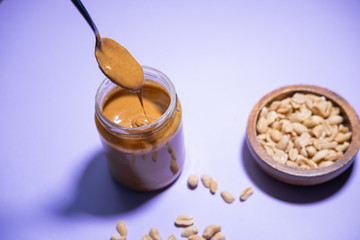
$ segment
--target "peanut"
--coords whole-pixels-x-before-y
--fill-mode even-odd
[[[221,231],[221,227],[220,225],[216,225],[212,224],[214,225],[210,225],[206,227],[204,231],[203,236],[205,239],[209,239],[215,235],[217,233]]]
[[[279,149],[284,151],[287,147],[289,142],[289,136],[285,135],[283,135],[281,139],[276,146]]]
[[[146,234],[142,235],[142,236],[141,240],[154,240],[147,234]]]
[[[330,111],[330,116],[339,115],[340,115],[340,109],[337,107],[332,107]]]
[[[306,127],[311,128],[320,124],[325,120],[321,117],[317,115],[312,115],[314,116],[309,117],[311,118],[305,119],[303,123]]]
[[[305,95],[301,93],[295,93],[292,98],[292,101],[297,102],[295,103],[301,104],[305,103],[305,102],[307,99],[306,95]]]
[[[200,236],[196,235],[192,235],[190,236],[189,236],[188,240],[206,240],[206,239]]]
[[[296,122],[294,122],[293,124],[292,122],[292,127],[295,132],[299,135],[308,131],[308,128],[304,125],[300,123]]]
[[[203,174],[201,177],[201,180],[203,184],[206,188],[209,188],[211,183],[212,178],[207,174]]]
[[[296,168],[298,168],[298,164],[294,162],[290,161],[287,161],[285,165],[289,167]]]
[[[111,238],[111,240],[126,240],[126,236],[124,236],[112,235]]]
[[[291,112],[292,108],[291,104],[287,102],[282,102],[280,106],[277,110],[277,112],[282,114],[286,114],[290,112]]]
[[[212,238],[212,240],[225,240],[226,238],[224,234],[220,232],[216,233]]]
[[[338,144],[335,148],[336,151],[341,152],[345,152],[350,144],[348,143],[350,142],[344,142],[343,144],[339,145]]]
[[[285,164],[288,158],[288,156],[284,151],[276,149],[275,152],[276,153],[272,156],[275,161],[281,164]]]
[[[189,176],[188,181],[188,185],[191,189],[195,189],[198,185],[198,181],[199,181],[198,177],[194,175],[190,175],[192,176]]]
[[[328,142],[327,140],[323,139],[316,139],[315,141],[314,139],[314,144],[315,148],[319,149],[317,150],[329,149],[333,149],[337,146],[337,142]]]
[[[197,234],[199,230],[197,229],[199,228],[193,225],[192,225],[190,226],[189,226],[183,229],[183,230],[181,234],[182,237],[191,237],[189,236],[193,235]]]
[[[233,203],[235,200],[235,199],[231,193],[225,190],[221,192],[221,195],[225,202],[229,203]]]
[[[119,232],[121,236],[127,236],[128,231],[127,230],[125,223],[122,219],[121,221],[118,222],[116,228],[118,232]]]
[[[313,146],[308,146],[307,148],[306,146],[306,150],[307,152],[309,157],[313,157],[317,152],[316,148]]]
[[[342,117],[338,115],[332,115],[334,116],[330,116],[328,119],[329,123],[332,125],[337,125],[343,122],[343,117]]]
[[[273,102],[272,102],[268,110],[273,111],[277,110],[280,106],[281,104],[281,102],[279,101],[275,101]]]
[[[299,153],[297,149],[295,148],[293,148],[289,150],[289,158],[291,161],[295,161],[296,158]]]
[[[257,124],[257,131],[260,133],[266,133],[268,129],[268,125],[265,118],[260,118]]]
[[[325,149],[323,150],[321,150],[315,154],[316,155],[312,157],[312,159],[314,162],[318,162],[326,157],[329,151],[330,150]]]
[[[349,140],[351,138],[352,134],[351,132],[345,133],[341,133],[342,132],[338,133],[338,134],[335,139],[336,142],[341,143],[342,143]]]
[[[246,188],[241,194],[240,199],[242,201],[246,201],[250,195],[251,196],[253,193],[253,189],[250,187]]]
[[[314,127],[311,131],[311,132],[316,138],[320,138],[323,134],[324,133],[324,129],[323,125],[318,125]]]
[[[271,139],[275,142],[279,142],[280,141],[282,137],[282,133],[277,129],[274,129],[270,131],[270,135]]]
[[[345,133],[349,132],[349,128],[344,126],[341,124],[339,126],[339,130],[338,128],[339,132],[344,133]]]
[[[331,161],[322,161],[319,165],[319,167],[323,168],[324,167],[330,166],[335,162]]]
[[[212,180],[210,184],[210,190],[212,194],[215,194],[218,186],[218,183],[214,180]]]
[[[168,238],[168,240],[177,240],[177,239],[174,235],[170,235]]]
[[[178,226],[189,226],[193,224],[194,222],[194,218],[193,216],[181,215],[176,218],[175,223]]]
[[[154,240],[161,240],[161,238],[159,233],[157,229],[155,228],[151,228],[149,232],[149,236]]]
[[[325,156],[324,160],[327,161],[335,161],[339,157],[337,152],[333,150],[329,150],[328,154]]]

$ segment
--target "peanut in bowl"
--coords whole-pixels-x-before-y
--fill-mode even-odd
[[[298,185],[313,185],[323,183],[336,177],[345,171],[352,163],[360,145],[360,121],[355,111],[347,101],[335,93],[327,89],[310,85],[291,85],[274,90],[263,97],[254,107],[249,116],[247,128],[247,145],[256,163],[269,175],[283,182]]]

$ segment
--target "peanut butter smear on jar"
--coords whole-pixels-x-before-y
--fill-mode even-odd
[[[129,91],[134,92],[140,92],[142,87],[144,83],[144,76],[143,69],[141,66],[129,52],[128,50],[119,44],[115,41],[109,38],[101,38],[101,42],[95,49],[95,56],[100,68],[107,77],[113,82],[123,88]]]

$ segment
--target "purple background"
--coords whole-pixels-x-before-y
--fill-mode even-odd
[[[130,240],[138,239],[152,227],[157,227],[165,240],[172,232],[179,237],[182,230],[173,226],[174,218],[181,214],[192,214],[201,231],[209,224],[221,224],[227,239],[360,239],[360,233],[360,165],[358,161],[340,177],[328,183],[313,187],[295,187],[278,182],[269,177],[255,165],[244,142],[247,119],[252,108],[263,95],[281,86],[292,84],[313,84],[331,89],[342,96],[360,113],[360,1],[234,1],[187,0],[183,1],[124,1],[108,0],[83,2],[92,16],[102,35],[114,39],[127,48],[140,63],[161,70],[172,79],[182,103],[187,155],[185,169],[176,183],[166,190],[153,193],[138,193],[127,190],[115,183],[109,175],[94,122],[94,98],[96,90],[104,77],[98,68],[94,56],[94,36],[87,24],[70,1],[2,0],[0,7],[0,239],[107,239],[116,232],[115,227],[117,221],[124,218],[128,227]],[[189,174],[199,174],[208,173],[219,182],[219,190],[214,197],[201,184],[194,192],[185,187]],[[251,185],[256,193],[247,201],[227,205],[218,193],[226,188],[238,198],[241,191]]]

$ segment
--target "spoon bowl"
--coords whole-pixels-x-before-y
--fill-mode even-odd
[[[117,85],[129,91],[136,93],[140,93],[144,83],[144,75],[142,67],[128,51],[128,50],[119,44],[115,41],[109,38],[101,38],[98,30],[94,22],[90,16],[86,9],[80,0],[72,0],[73,3],[88,23],[95,35],[96,40],[95,51],[95,56],[98,63],[99,67],[106,77]]]

